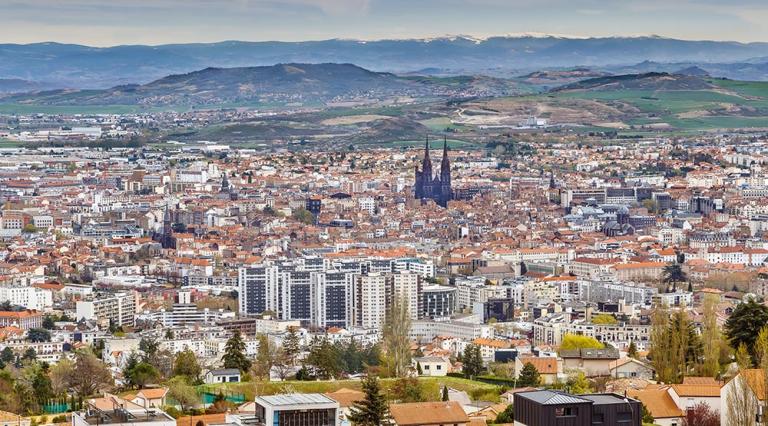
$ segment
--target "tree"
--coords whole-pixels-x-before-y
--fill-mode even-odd
[[[0,360],[7,364],[12,363],[15,359],[16,357],[12,349],[8,346],[7,346],[1,351],[0,352]]]
[[[612,315],[608,314],[597,314],[599,315],[594,315],[592,318],[592,324],[609,325],[613,325],[618,323],[617,319]]]
[[[27,331],[27,340],[37,343],[40,342],[51,342],[51,332],[43,328],[32,328]]]
[[[566,384],[568,391],[573,394],[585,394],[593,392],[591,385],[584,372],[580,371],[575,374],[569,377]]]
[[[43,319],[43,323],[42,324],[43,328],[47,330],[51,330],[55,328],[55,322],[54,318],[50,315],[46,315]]]
[[[686,411],[682,424],[684,426],[720,426],[720,417],[718,412],[711,409],[709,405],[704,402],[701,402],[693,406],[693,408]]]
[[[321,379],[326,380],[339,377],[343,371],[342,366],[343,363],[336,347],[326,338],[322,338],[314,341],[306,360],[307,363],[313,367],[314,371],[314,375]]]
[[[746,345],[742,342],[736,350],[734,354],[734,359],[736,363],[740,370],[748,369],[752,367],[752,360],[747,349]]]
[[[179,376],[169,380],[169,389],[168,393],[170,397],[177,401],[181,407],[182,412],[187,410],[187,409],[196,405],[200,402],[199,397],[194,387],[189,384],[185,376]]]
[[[61,396],[65,394],[70,387],[70,380],[72,376],[74,368],[74,363],[67,358],[62,358],[61,360],[50,368],[49,375],[51,381],[53,393],[57,396]]]
[[[284,352],[291,364],[291,365],[295,365],[296,358],[301,351],[300,338],[294,327],[290,327],[287,334],[283,340],[282,347]]]
[[[650,357],[657,374],[658,380],[667,383],[680,383],[685,375],[700,365],[702,358],[702,344],[693,324],[684,312],[678,311],[668,317],[665,308],[657,307],[652,314],[650,350]]]
[[[517,383],[519,387],[537,387],[540,383],[540,375],[538,371],[535,366],[531,362],[527,362],[522,369],[519,375]]]
[[[239,331],[235,330],[234,335],[227,340],[225,347],[225,353],[222,358],[224,362],[224,368],[232,368],[239,369],[243,373],[248,372],[251,366],[251,361],[245,356],[245,343],[243,340]]]
[[[22,233],[29,233],[29,234],[38,232],[38,228],[33,224],[29,223],[22,228]]]
[[[754,343],[761,329],[768,324],[768,307],[758,303],[754,299],[750,298],[747,302],[738,304],[727,320],[724,328],[725,334],[732,348],[737,349],[743,342],[750,354],[754,360],[755,352]]]
[[[571,334],[565,334],[563,338],[559,350],[588,349],[603,349],[604,345],[594,338],[593,337]]]
[[[181,352],[176,356],[174,363],[173,372],[173,376],[181,376],[186,379],[188,384],[198,384],[201,379],[201,374],[202,370],[195,353],[188,349]]]
[[[385,351],[385,363],[390,376],[395,377],[402,377],[406,375],[411,365],[410,341],[409,336],[411,325],[411,318],[408,311],[408,307],[399,297],[394,296],[390,308],[387,314],[383,332],[383,339]]]
[[[636,346],[634,341],[631,341],[629,347],[628,346],[627,356],[631,358],[637,359],[638,355],[637,346]]]
[[[441,401],[449,401],[449,391],[447,385],[444,385],[442,390]]]
[[[303,208],[296,209],[292,213],[292,217],[296,220],[304,224],[310,225],[314,223],[314,217],[311,212]]]
[[[643,424],[652,424],[656,421],[655,420],[648,409],[645,404],[641,402],[641,414],[642,418],[641,420]]]
[[[380,386],[377,376],[369,375],[363,380],[362,387],[365,395],[363,401],[355,401],[352,406],[348,418],[353,424],[360,426],[379,426],[384,423],[388,412],[388,405],[385,397],[381,392]]]
[[[112,375],[106,365],[96,358],[94,354],[88,350],[79,350],[75,356],[75,362],[70,379],[70,385],[81,398],[91,396],[99,390],[112,385],[113,381]]]
[[[706,295],[703,301],[702,312],[701,337],[703,349],[703,361],[698,372],[701,376],[716,377],[720,369],[720,359],[723,351],[724,343],[721,330],[717,322],[717,315],[716,308],[718,301],[717,296],[711,295]]]
[[[664,267],[663,272],[663,282],[667,284],[672,284],[675,289],[678,283],[689,281],[687,275],[682,269],[682,265],[678,263],[674,263]]]
[[[144,361],[138,363],[125,373],[127,373],[126,377],[131,385],[139,388],[140,389],[144,388],[148,384],[154,382],[160,377],[160,374],[154,366]]]
[[[463,366],[462,367],[464,376],[468,378],[473,378],[480,375],[484,371],[483,361],[479,345],[471,344],[465,347],[462,359]]]
[[[495,424],[514,424],[514,406],[510,403],[502,412],[498,414],[494,421]]]
[[[418,379],[414,377],[404,377],[397,379],[392,388],[391,392],[393,399],[401,403],[420,402],[425,400],[422,387]]]
[[[139,348],[144,354],[143,361],[149,363],[153,363],[157,354],[159,350],[159,343],[156,339],[148,337],[141,337],[139,344]]]
[[[253,371],[256,377],[260,379],[269,379],[271,370],[273,365],[275,352],[266,335],[261,334],[257,337],[259,344],[256,361],[253,367]]]

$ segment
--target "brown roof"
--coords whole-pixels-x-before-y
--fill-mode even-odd
[[[342,388],[334,392],[329,392],[325,394],[327,396],[333,399],[339,403],[341,407],[348,407],[352,406],[354,402],[363,400],[366,395],[362,392],[357,390],[345,388]]]
[[[144,389],[138,392],[137,396],[142,397],[146,399],[159,399],[165,397],[168,391],[168,388],[147,388],[149,389]]]
[[[468,423],[469,419],[459,403],[455,401],[449,401],[445,402],[428,402],[393,404],[389,405],[390,413],[395,422],[399,426],[414,425],[434,425],[451,424]]]
[[[653,417],[657,419],[664,418],[672,418],[681,417],[684,413],[677,406],[668,392],[668,387],[649,387],[642,390],[637,390],[629,389],[627,392],[630,397],[640,400],[647,408]]]
[[[532,364],[540,374],[558,374],[558,368],[557,359],[553,357],[529,357],[527,358],[521,358],[520,361],[524,367],[528,362]]]
[[[716,383],[717,384],[711,385],[685,384],[680,384],[672,385],[672,387],[679,396],[694,397],[720,397],[720,385]]]
[[[716,385],[720,386],[721,384],[720,382],[711,377],[697,377],[692,376],[688,377],[683,377],[683,384],[688,385]]]
[[[212,424],[220,424],[225,423],[226,413],[219,413],[215,414],[211,414],[195,416],[189,416],[179,417],[176,421],[177,426],[183,426],[196,425],[198,421],[202,421],[205,425]]]

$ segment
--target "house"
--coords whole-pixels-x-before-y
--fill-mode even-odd
[[[270,425],[276,425],[280,424],[291,425],[305,424],[309,425],[340,426],[340,403],[324,394],[299,394],[295,393],[256,397],[253,417],[257,424]]]
[[[563,360],[563,368],[566,370],[573,369],[583,371],[587,377],[609,376],[610,368],[611,363],[619,359],[619,355],[618,350],[614,348],[596,349],[590,349],[583,348],[571,350],[562,350],[559,355]]]
[[[562,359],[551,357],[518,357],[515,361],[515,373],[514,378],[518,379],[522,370],[526,364],[531,363],[540,374],[541,384],[546,385],[550,385],[555,383],[559,380],[564,380],[565,378],[563,371],[563,363]]]
[[[147,409],[139,405],[116,396],[107,394],[103,397],[87,400],[87,409],[71,413],[71,426],[123,426],[129,424],[140,424],[144,426],[176,426],[176,420],[165,412],[156,408]]]
[[[726,425],[730,419],[734,419],[738,417],[744,419],[761,417],[755,424],[760,424],[764,420],[764,415],[759,413],[760,406],[764,405],[766,401],[768,387],[766,385],[765,372],[761,369],[747,369],[742,371],[727,383],[720,388],[720,398],[722,402],[722,408],[720,412],[721,424]],[[731,409],[731,405],[741,413],[739,414]],[[731,404],[729,401],[735,401]]]
[[[649,386],[641,390],[635,390],[631,389],[627,391],[627,395],[642,402],[650,413],[654,420],[654,424],[661,426],[681,426],[684,414],[682,409],[677,405],[668,390],[668,386]]]
[[[451,366],[450,361],[442,357],[421,357],[413,359],[414,366],[421,376],[446,376],[448,373]]]
[[[629,357],[625,357],[612,361],[609,366],[609,376],[615,378],[636,378],[648,380],[653,379],[655,372],[650,365],[636,359]]]
[[[439,426],[444,425],[465,426],[469,425],[470,420],[460,404],[454,401],[446,401],[444,402],[423,402],[413,403],[391,404],[389,408],[393,426]]]
[[[205,384],[226,383],[230,383],[241,382],[241,377],[239,369],[217,369],[215,370],[210,370],[205,374],[204,378]]]
[[[670,394],[678,407],[685,411],[693,408],[696,404],[705,403],[713,410],[718,412],[722,409],[720,392],[721,388],[721,383],[710,377],[686,377],[682,384],[671,385],[669,389]]]
[[[518,392],[514,394],[514,425],[519,426],[581,426],[604,425],[641,426],[642,409],[639,401],[614,394],[595,394],[575,396],[564,392],[548,390],[538,390],[529,392]]]
[[[158,408],[166,405],[166,396],[168,392],[168,388],[163,387],[161,388],[149,388],[140,390],[131,400],[132,402],[145,408]]]

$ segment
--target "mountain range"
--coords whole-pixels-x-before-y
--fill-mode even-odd
[[[412,72],[434,75],[483,75],[510,77],[546,69],[585,67],[613,73],[628,71],[639,64],[659,64],[656,69],[631,71],[639,72],[670,71],[665,64],[675,64],[676,69],[699,66],[714,76],[733,78],[768,78],[768,43],[746,43],[711,41],[692,41],[655,37],[568,38],[551,36],[540,37],[517,36],[476,39],[465,37],[451,37],[424,39],[366,41],[340,39],[299,42],[253,42],[231,41],[207,44],[133,45],[101,48],[57,43],[17,44],[0,44],[0,79],[16,79],[61,88],[100,89],[129,84],[146,84],[169,75],[187,73],[208,68],[235,68],[273,65],[279,63],[352,63],[370,70],[403,74]]]
[[[171,75],[143,85],[121,85],[106,89],[62,89],[0,96],[2,103],[45,105],[139,105],[151,107],[168,106],[275,105],[288,106],[370,102],[407,97],[430,98],[438,97],[445,98],[510,95],[519,93],[518,84],[510,80],[479,76],[441,77],[409,76],[402,77],[389,73],[370,71],[352,64],[308,64],[291,63],[268,66],[228,68],[208,68],[190,73]]]

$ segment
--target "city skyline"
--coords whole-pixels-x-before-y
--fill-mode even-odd
[[[230,40],[259,41],[291,41],[322,40],[338,38],[366,40],[424,38],[464,34],[480,38],[513,34],[549,34],[573,37],[616,37],[658,35],[666,38],[748,42],[768,41],[768,30],[762,24],[768,16],[768,5],[755,0],[728,2],[712,0],[688,0],[680,2],[648,1],[620,1],[608,6],[595,0],[533,2],[529,0],[502,1],[496,0],[425,0],[417,2],[370,0],[290,0],[276,1],[254,0],[195,1],[164,0],[152,2],[116,0],[107,5],[93,0],[32,0],[27,2],[0,1],[4,14],[0,19],[0,43],[62,42],[97,46],[207,42]],[[718,28],[716,36],[710,30]]]

